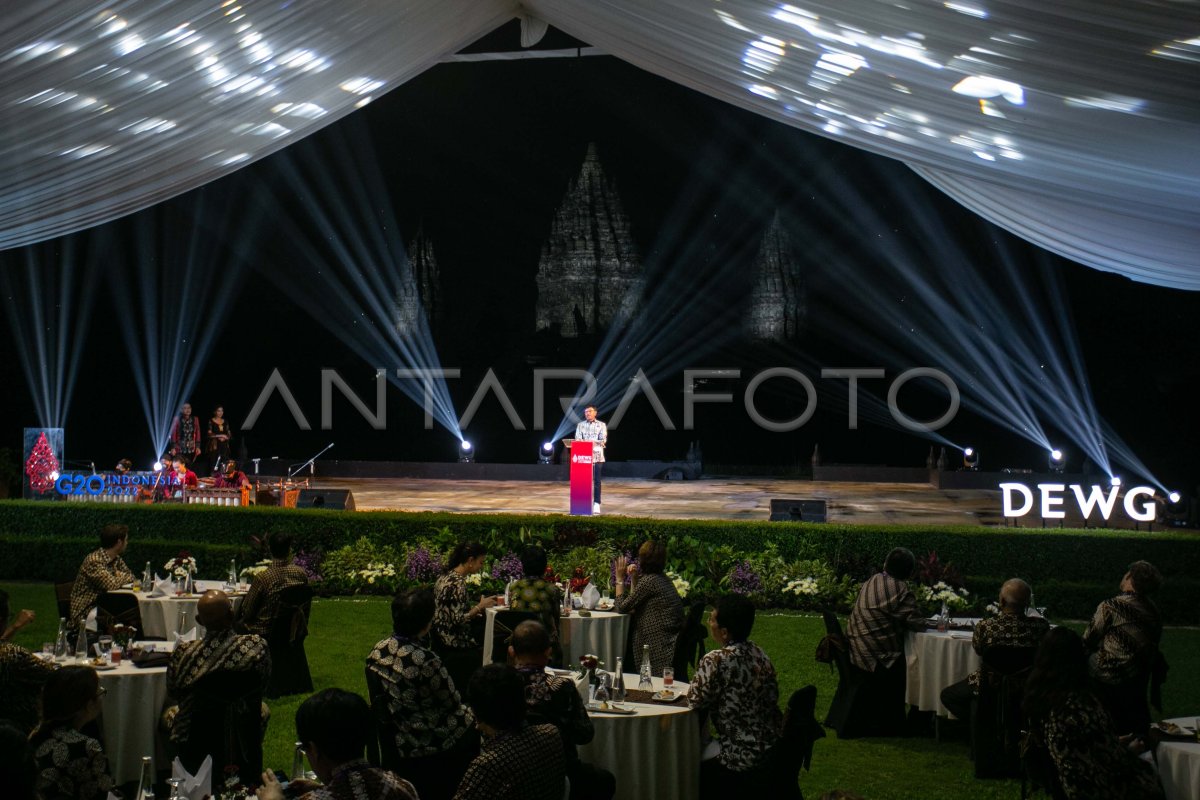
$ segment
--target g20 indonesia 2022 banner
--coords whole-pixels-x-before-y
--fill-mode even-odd
[[[1040,483],[1033,487],[1020,483],[1001,483],[1003,516],[1007,518],[1019,518],[1035,512],[1041,519],[1062,519],[1066,517],[1065,505],[1069,502],[1076,506],[1084,519],[1089,519],[1096,510],[1107,522],[1119,505],[1127,517],[1136,522],[1153,522],[1157,516],[1159,504],[1155,497],[1155,489],[1145,486],[1127,487],[1122,498],[1120,485],[1103,486],[1095,485],[1086,487],[1078,484]],[[1039,511],[1033,512],[1036,504]]]

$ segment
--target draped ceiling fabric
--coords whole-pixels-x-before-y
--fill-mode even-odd
[[[378,96],[509,19],[523,17],[528,41],[536,39],[538,19],[657,75],[799,128],[900,160],[965,206],[1019,235],[1084,264],[1164,286],[1200,290],[1200,7],[1195,0],[894,0],[826,0],[788,3],[763,0],[285,0],[119,1],[107,6],[71,1],[9,5],[0,42],[0,247],[16,247],[107,221],[201,185],[297,140]]]

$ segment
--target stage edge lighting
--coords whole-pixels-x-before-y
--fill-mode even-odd
[[[546,442],[541,445],[538,454],[538,463],[543,464],[548,464],[552,463],[554,452],[553,444],[550,442]]]
[[[1050,472],[1060,473],[1064,472],[1066,465],[1064,453],[1059,448],[1051,449],[1048,455],[1048,464]]]
[[[1181,498],[1181,494],[1177,491],[1173,491],[1168,494],[1168,499],[1172,504],[1176,504],[1180,502]]]
[[[979,452],[972,447],[968,447],[963,450],[963,465],[966,470],[977,471],[979,467]]]
[[[474,461],[474,450],[472,444],[465,439],[460,442],[460,448],[458,458],[459,463],[470,463]]]

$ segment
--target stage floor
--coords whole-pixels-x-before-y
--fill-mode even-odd
[[[864,524],[1001,524],[999,492],[980,490],[938,490],[927,484],[821,482],[760,478],[710,478],[688,481],[605,479],[603,487],[603,514],[639,517],[687,519],[769,520],[771,498],[827,501],[828,522]],[[568,513],[568,488],[566,482],[437,480],[405,478],[345,479],[319,481],[320,488],[351,488],[358,511],[391,510],[473,513],[558,514]]]

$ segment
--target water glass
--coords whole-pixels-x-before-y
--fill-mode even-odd
[[[674,675],[673,667],[663,667],[662,675],[664,691],[665,690],[669,691],[673,689]]]
[[[99,657],[106,662],[111,662],[111,653],[113,646],[113,637],[110,635],[100,635],[97,641],[97,649]]]

